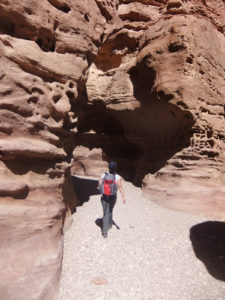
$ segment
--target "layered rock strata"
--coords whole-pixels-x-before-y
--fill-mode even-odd
[[[78,89],[83,88],[84,75],[90,62],[97,53],[105,21],[95,1],[81,1],[77,4],[59,0],[57,1],[1,1],[0,6],[0,137],[0,189],[1,257],[0,261],[1,269],[0,273],[1,281],[0,285],[1,299],[56,299],[58,292],[57,288],[60,276],[63,245],[62,231],[64,226],[69,223],[69,211],[74,209],[78,202],[76,195],[73,189],[70,172],[72,153],[76,144],[76,114],[72,107],[78,96]]]
[[[103,158],[118,160],[123,176],[142,187],[144,191],[159,202],[176,208],[201,211],[207,214],[213,208],[218,216],[224,195],[224,134],[225,130],[224,113],[224,69],[224,3],[220,1],[205,2],[193,1],[125,1],[118,7],[118,13],[124,24],[123,28],[111,36],[101,45],[99,53],[89,70],[87,81],[87,106],[85,114],[81,111],[78,126],[81,144],[89,148],[93,145],[103,148]]]
[[[145,192],[150,194],[151,198],[175,208],[202,211],[213,210],[218,215],[224,198],[225,98],[225,64],[224,60],[225,38],[225,6],[224,1],[124,0],[119,1],[97,0],[70,1],[66,0],[24,1],[3,0],[0,4],[0,170],[1,177],[0,188],[1,257],[0,290],[2,299],[21,299],[57,299],[57,287],[60,275],[62,254],[62,230],[69,222],[69,216],[78,202],[72,183],[71,174],[98,176],[105,170],[108,161],[112,159],[118,161],[120,174],[137,185],[142,185]]]

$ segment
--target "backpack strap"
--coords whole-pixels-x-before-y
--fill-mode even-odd
[[[113,180],[116,182],[116,174],[114,172],[113,177],[114,175]],[[116,184],[117,184],[118,183],[116,183]]]
[[[103,182],[106,176],[107,174],[108,176],[108,172],[105,172],[103,179]]]

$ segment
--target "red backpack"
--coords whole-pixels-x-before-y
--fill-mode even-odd
[[[118,190],[118,186],[116,182],[116,174],[105,173],[105,174],[102,180],[102,184],[100,186],[100,190],[101,194],[106,195],[116,195]]]

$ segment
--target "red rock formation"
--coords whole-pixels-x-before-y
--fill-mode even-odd
[[[119,161],[122,173],[137,184],[143,183],[144,191],[150,194],[152,199],[173,207],[206,212],[209,207],[215,207],[215,201],[219,202],[221,207],[224,196],[224,135],[225,131],[224,114],[224,45],[224,19],[225,7],[223,1],[210,2],[188,1],[164,1],[160,2],[146,1],[125,1],[118,7],[118,13],[124,23],[123,29],[110,36],[101,46],[99,53],[89,71],[87,82],[87,91],[89,107],[86,112],[89,121],[81,114],[79,127],[81,132],[93,129],[97,133],[95,143],[93,133],[90,141],[88,133],[83,134],[82,143],[99,145],[100,135],[102,139],[101,143],[105,156]],[[214,208],[217,215],[220,208]],[[107,135],[111,137],[109,145]]]
[[[99,175],[106,166],[106,161],[113,159],[118,161],[121,175],[137,184],[143,184],[144,191],[150,194],[151,198],[172,207],[203,211],[213,209],[217,215],[224,197],[224,175],[225,125],[224,121],[225,67],[224,57],[225,41],[225,1],[141,0],[137,1],[125,0],[96,0],[70,1],[66,0],[24,1],[3,0],[0,4],[0,163],[0,193],[1,252],[0,291],[3,299],[31,299],[56,299],[62,254],[62,228],[65,224],[65,213],[69,224],[69,213],[78,203],[72,186],[70,172],[72,158],[74,157],[73,172],[78,175]]]
[[[1,253],[0,290],[2,299],[57,299],[57,287],[60,275],[63,244],[62,233],[66,211],[69,206],[72,211],[77,204],[76,196],[71,185],[70,172],[70,163],[75,145],[75,132],[76,116],[72,107],[78,96],[78,89],[83,86],[83,78],[91,59],[96,55],[105,20],[102,16],[95,1],[82,1],[78,4],[58,0],[41,2],[31,1],[1,1],[0,6],[0,116],[0,172],[1,176],[0,185],[0,193]]]

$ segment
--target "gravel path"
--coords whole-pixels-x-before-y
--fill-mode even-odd
[[[224,282],[216,279],[208,273],[205,266],[195,255],[190,237],[190,228],[195,225],[207,221],[203,217],[170,210],[162,207],[142,197],[141,190],[126,182],[123,184],[128,203],[123,204],[119,195],[114,211],[114,221],[121,229],[114,227],[110,230],[107,240],[102,237],[100,229],[95,223],[96,219],[102,218],[102,207],[97,195],[91,196],[89,201],[77,208],[77,212],[73,216],[74,222],[65,235],[63,266],[60,293],[60,300],[163,300],[225,300],[225,286]]]

